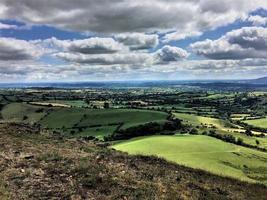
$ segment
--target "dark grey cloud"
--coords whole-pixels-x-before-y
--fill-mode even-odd
[[[231,31],[227,33],[227,34],[216,40],[209,40],[209,39],[191,44],[191,47],[196,54],[202,55],[208,58],[215,59],[235,59],[258,58],[267,58],[267,28],[259,27],[243,27],[243,28]]]
[[[111,54],[101,54],[89,55],[76,53],[66,52],[62,52],[60,53],[54,54],[59,58],[72,63],[86,64],[105,65],[123,64],[128,65],[138,64],[141,65],[148,64],[152,64],[150,55],[145,53],[131,53]]]
[[[108,33],[142,32],[159,31],[172,31],[176,34],[166,35],[166,40],[174,40],[189,36],[195,36],[206,30],[211,29],[234,22],[235,20],[246,17],[249,12],[260,7],[267,8],[267,1],[259,0],[225,0],[222,4],[222,0],[192,0],[188,1],[182,0],[155,0],[151,1],[135,0],[77,0],[51,0],[47,1],[39,0],[2,0],[0,4],[0,18],[16,19],[31,24],[45,24],[69,30]]]
[[[84,54],[104,54],[115,53],[121,51],[127,51],[128,49],[127,47],[111,38],[105,38],[93,37],[93,38],[77,40],[59,40],[55,38],[47,39],[44,43],[49,43],[56,47],[61,48],[63,52],[64,51],[68,51],[73,52]]]
[[[159,43],[158,39],[158,35],[154,34],[150,34],[134,33],[128,33],[124,34],[119,34],[114,37],[120,42],[127,46],[129,46],[131,50],[144,50],[152,48],[155,48],[158,44]]]
[[[154,64],[174,62],[178,61],[181,59],[185,58],[189,55],[187,51],[177,47],[167,45],[153,53],[146,52],[128,51],[122,51],[114,53],[110,53],[94,54],[83,53],[79,51],[74,52],[68,48],[66,48],[70,50],[63,52],[58,52],[54,54],[56,57],[68,62],[74,63],[85,64],[108,65],[112,65],[116,64],[123,65],[123,64],[132,66],[136,65],[145,66],[150,66]],[[61,43],[58,39],[57,42]],[[76,41],[71,41],[74,42]]]

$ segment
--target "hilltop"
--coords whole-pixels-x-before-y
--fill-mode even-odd
[[[263,199],[267,191],[266,187],[262,185],[242,182],[234,179],[216,176],[204,171],[189,168],[172,163],[156,157],[136,156],[131,156],[106,147],[103,143],[89,142],[77,139],[67,139],[57,135],[41,134],[39,129],[31,126],[20,124],[6,124],[0,124],[0,193],[0,199],[96,199],[204,199]]]

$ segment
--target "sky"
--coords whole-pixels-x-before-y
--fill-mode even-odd
[[[159,80],[236,79],[249,79],[267,76],[267,0],[96,0],[0,0],[0,82],[62,82],[95,81]]]

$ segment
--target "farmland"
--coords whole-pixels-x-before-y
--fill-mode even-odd
[[[4,120],[10,121],[14,121],[18,122],[22,121],[30,123],[34,123],[39,121],[41,118],[45,116],[49,109],[49,108],[41,106],[37,106],[31,105],[24,103],[12,103],[7,105],[2,109],[1,113]]]
[[[267,118],[265,117],[263,118],[257,119],[247,120],[243,121],[246,123],[253,126],[263,128],[267,128]]]
[[[176,136],[153,136],[133,139],[128,141],[124,141],[113,146],[113,148],[133,154],[155,155],[177,163],[196,168],[202,169],[224,176],[229,176],[241,179],[241,180],[262,182],[267,184],[267,178],[266,174],[267,166],[266,164],[267,160],[267,154],[235,145],[225,143],[219,140],[205,136],[192,136],[188,135],[182,136],[178,135]]]
[[[239,93],[206,91],[182,91],[171,88],[167,89],[163,88],[151,89],[134,88],[132,89],[97,89],[75,90],[14,90],[2,91],[0,102],[0,123],[19,123],[23,127],[31,126],[49,137],[57,137],[82,143],[88,142],[100,146],[109,147],[105,151],[113,149],[140,156],[152,156],[156,159],[162,158],[176,165],[180,165],[197,170],[203,170],[216,176],[227,177],[251,183],[258,183],[267,185],[266,175],[267,165],[267,141],[266,137],[267,131],[264,126],[267,109],[265,105],[266,93]]]
[[[52,130],[64,130],[65,133],[80,136],[96,136],[102,139],[104,135],[112,134],[119,125],[123,129],[150,122],[165,122],[168,114],[163,112],[155,111],[121,109],[94,109],[72,108],[67,108],[60,106],[57,104],[51,107],[47,107],[47,104],[40,104],[12,103],[5,106],[1,112],[3,119],[7,121],[37,123],[43,127]]]

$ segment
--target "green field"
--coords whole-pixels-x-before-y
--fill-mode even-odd
[[[163,121],[167,118],[167,114],[163,112],[154,111],[130,109],[111,109],[105,110],[101,109],[103,110],[94,110],[88,113],[88,116],[83,119],[79,124],[79,126],[85,126],[99,124],[108,124],[119,123],[123,123],[123,124],[122,128],[126,128],[137,125],[154,121]]]
[[[237,138],[241,138],[245,144],[247,144],[263,148],[266,148],[267,150],[267,138],[265,137],[248,136],[242,132],[244,132],[244,130],[240,132],[239,131],[235,131],[229,130],[227,132],[226,128],[225,130],[217,130],[218,133],[223,134],[228,134],[232,135]],[[256,143],[256,139],[259,143],[259,144]]]
[[[209,94],[208,96],[204,97],[197,97],[200,99],[212,99],[210,100],[219,99],[232,98],[236,95],[232,94],[225,94],[221,93],[223,94]]]
[[[42,120],[41,119],[41,124],[46,127],[51,128],[63,128],[61,127],[70,128],[75,125],[79,127],[80,126],[85,127],[97,125],[105,125],[118,124],[123,123],[123,129],[128,127],[137,125],[141,123],[145,123],[153,121],[161,121],[167,119],[167,113],[162,112],[141,110],[119,109],[73,109],[63,108],[51,113]]]
[[[51,129],[55,129],[59,130],[63,128],[65,133],[70,134],[68,133],[74,132],[75,136],[94,136],[101,139],[106,135],[113,133],[116,128],[121,124],[123,124],[122,128],[126,128],[137,125],[150,122],[161,122],[166,120],[168,114],[163,112],[143,110],[131,109],[93,109],[71,108],[61,108],[59,111],[52,112],[45,117],[39,123],[44,127]],[[84,130],[78,131],[80,126]],[[94,127],[98,125],[100,127]]]
[[[267,117],[259,119],[245,120],[244,122],[250,125],[257,127],[263,128],[267,128]]]
[[[49,100],[51,101],[47,101],[45,102],[54,103],[59,103],[68,105],[74,107],[82,108],[83,107],[88,107],[88,103],[87,105],[84,101],[80,100]]]
[[[32,123],[37,122],[43,117],[44,117],[48,109],[47,107],[37,106],[32,105],[24,103],[13,103],[6,105],[1,112],[2,116],[5,121],[19,121],[17,122],[23,121],[28,123]],[[43,111],[41,112],[37,110],[43,109]],[[27,119],[23,119],[26,115]]]
[[[206,170],[216,174],[237,178],[242,180],[262,183],[267,184],[267,177],[266,173],[267,169],[267,154],[262,152],[224,142],[220,140],[206,136],[178,135],[174,136],[159,136],[141,137],[118,143],[112,146],[115,149],[127,152],[131,154],[154,155],[159,156],[171,161],[191,167]]]
[[[113,133],[117,127],[118,126],[103,126],[99,127],[90,127],[85,129],[80,132],[74,135],[79,136],[93,136],[101,140],[104,138],[102,137],[109,135]]]
[[[166,121],[168,114],[164,112],[144,110],[132,109],[90,109],[78,108],[81,102],[76,102],[77,106],[70,108],[56,107],[40,106],[23,103],[12,103],[7,105],[2,109],[1,113],[3,120],[7,121],[31,123],[35,123],[36,122],[42,125],[44,128],[60,130],[67,134],[71,133],[75,133],[76,136],[96,136],[101,138],[105,135],[115,132],[114,131],[120,124],[124,124],[121,128],[126,128],[149,122],[162,122]],[[82,130],[79,128],[82,127]]]
[[[230,118],[233,120],[243,120],[245,118],[250,116],[250,114],[232,114]]]
[[[216,127],[218,133],[223,134],[230,134],[237,138],[242,138],[244,143],[264,148],[267,148],[267,141],[266,137],[260,138],[262,137],[257,137],[247,136],[245,133],[244,135],[245,129],[241,127],[233,128],[230,122],[224,121],[225,120],[209,117],[204,117],[192,114],[174,113],[174,115],[178,118],[183,120],[183,123],[188,124],[194,126],[206,125],[208,127],[212,127],[212,126]],[[256,144],[256,140],[258,140],[260,144],[256,145]],[[253,120],[249,120],[247,121],[251,121]]]
[[[214,127],[219,128],[226,127],[228,125],[227,122],[224,121],[220,119],[209,117],[205,117],[192,114],[178,113],[174,113],[175,117],[176,117],[182,120],[185,124],[189,124],[195,126],[203,125],[212,126],[216,126]]]

